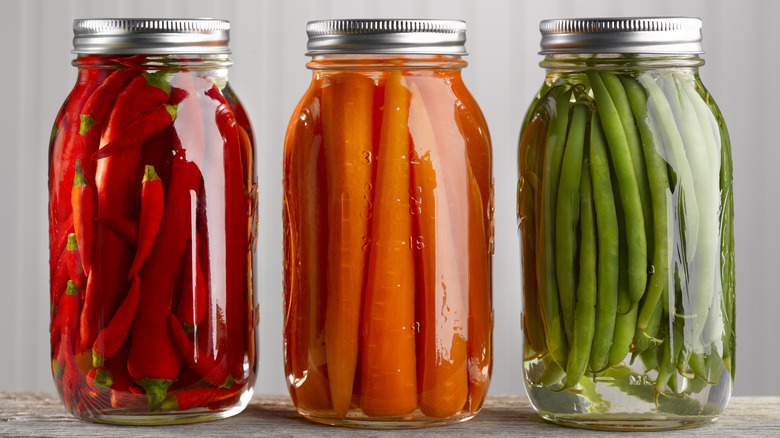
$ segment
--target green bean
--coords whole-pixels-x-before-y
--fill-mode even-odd
[[[617,311],[619,242],[617,216],[610,175],[609,164],[604,136],[598,114],[593,112],[590,125],[590,165],[593,189],[593,199],[596,215],[598,248],[596,322],[589,363],[591,371],[601,371],[606,363],[611,345],[615,326],[615,315]]]
[[[635,176],[644,220],[648,254],[653,253],[653,224],[650,220],[653,215],[650,190],[645,158],[639,132],[637,126],[639,122],[635,121],[629,101],[627,91],[621,83],[621,79],[615,74],[601,71],[600,76],[614,104],[624,131]],[[632,301],[638,301],[638,297],[632,297]],[[641,290],[637,287],[636,291]],[[642,288],[642,292],[646,291]]]
[[[555,100],[555,111],[548,134],[545,149],[544,166],[542,179],[543,191],[541,214],[540,242],[538,249],[539,262],[537,266],[541,273],[537,276],[543,297],[540,301],[542,320],[545,326],[545,334],[549,352],[560,368],[565,369],[568,353],[568,346],[559,311],[558,290],[555,269],[555,225],[557,194],[569,116],[569,103],[572,91],[562,89],[561,95]]]
[[[685,222],[684,237],[686,252],[692,255],[696,253],[698,234],[699,214],[691,169],[686,154],[682,138],[677,128],[672,109],[663,92],[659,86],[649,74],[645,73],[640,75],[638,79],[647,92],[648,100],[648,106],[651,116],[657,121],[660,128],[661,137],[666,147],[666,157],[673,170],[678,177],[677,186],[674,191],[679,201],[684,214],[681,220]]]
[[[617,313],[615,327],[612,345],[609,352],[608,363],[609,367],[619,364],[627,357],[634,338],[635,328],[638,310],[638,303],[634,303],[626,313]]]
[[[647,277],[647,245],[644,220],[637,182],[627,143],[626,136],[614,103],[601,79],[596,71],[587,71],[596,102],[598,106],[612,161],[617,177],[618,187],[626,218],[626,235],[628,243],[629,277],[629,290],[633,302],[637,302],[644,293]]]
[[[670,327],[663,344],[663,356],[659,368],[655,388],[658,393],[664,393],[667,385],[674,376],[676,380],[677,362],[680,352],[680,348],[683,340],[683,332],[684,318],[670,314]]]
[[[661,301],[657,299],[655,307],[652,311],[650,316],[648,325],[644,330],[640,328],[638,322],[634,335],[636,340],[634,348],[632,352],[632,363],[635,358],[647,349],[661,342],[661,339],[657,338],[663,314],[663,307]],[[648,295],[646,295],[645,300],[640,306],[640,308],[645,308]]]
[[[574,321],[573,338],[567,366],[565,388],[573,387],[579,382],[588,365],[595,328],[596,285],[597,281],[596,272],[596,261],[597,257],[596,236],[589,161],[583,163],[581,179],[579,186],[580,196],[580,229],[581,238],[579,258],[579,281],[577,288]]]
[[[666,163],[662,157],[662,150],[661,138],[655,126],[649,118],[647,107],[647,97],[641,86],[631,78],[623,78],[622,82],[626,91],[631,108],[638,125],[646,164],[652,202],[654,237],[652,265],[648,289],[645,300],[640,310],[637,322],[638,332],[643,332],[647,330],[652,316],[667,284],[669,268],[671,261],[668,250],[670,234],[668,228],[667,214],[671,208],[671,198]]]
[[[565,331],[569,343],[573,341],[575,288],[574,267],[576,252],[576,233],[579,220],[579,192],[579,188],[582,169],[582,162],[588,109],[585,104],[575,104],[572,113],[572,118],[565,147],[558,191],[556,215],[556,235],[555,233],[557,278],[561,312]]]

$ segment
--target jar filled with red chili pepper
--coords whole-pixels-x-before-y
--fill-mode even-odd
[[[289,391],[299,412],[311,420],[327,424],[379,427],[417,427],[465,420],[475,415],[482,405],[490,380],[492,352],[491,266],[493,239],[491,148],[487,127],[480,109],[462,81],[465,22],[434,20],[329,20],[308,23],[311,84],[294,112],[287,130],[284,153],[285,363]]]
[[[79,77],[56,118],[51,134],[49,158],[49,207],[51,298],[51,364],[56,387],[66,408],[77,417],[99,422],[145,424],[204,421],[240,413],[251,398],[256,371],[256,304],[253,274],[256,227],[257,177],[254,168],[255,151],[251,125],[239,100],[228,84],[229,22],[218,20],[138,19],[74,20],[74,54]]]

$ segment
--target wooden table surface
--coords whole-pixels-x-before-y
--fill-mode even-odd
[[[568,436],[605,436],[604,432],[568,428],[546,423],[536,415],[525,397],[507,396],[490,396],[480,414],[471,421],[435,428],[398,431],[387,431],[333,427],[314,424],[298,416],[288,397],[279,395],[256,395],[245,411],[233,418],[204,423],[169,426],[119,426],[95,424],[78,420],[65,411],[56,394],[40,393],[0,392],[0,436],[52,436],[71,437],[80,436],[143,437],[182,437],[215,436],[224,437],[239,436],[243,437],[256,436],[293,437],[301,436],[360,437],[422,436],[429,437],[486,436],[496,437],[541,436],[549,437]],[[705,436],[780,437],[780,397],[734,397],[720,420],[714,424],[691,429],[661,432],[629,432],[631,437],[650,436],[657,438],[669,436]]]

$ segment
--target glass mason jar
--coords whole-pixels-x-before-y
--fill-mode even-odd
[[[651,429],[686,427],[715,421],[727,404],[734,383],[735,313],[732,166],[729,138],[721,113],[700,79],[701,20],[689,18],[634,18],[624,19],[549,20],[541,22],[544,84],[528,110],[523,126],[519,148],[518,221],[522,245],[525,345],[525,382],[531,402],[541,417],[556,423],[590,428]]]
[[[256,371],[256,318],[253,279],[257,195],[253,133],[245,111],[227,83],[229,23],[221,20],[104,19],[74,21],[74,50],[79,78],[53,124],[49,156],[49,209],[51,284],[51,359],[55,384],[65,406],[74,416],[99,422],[149,424],[201,421],[234,415],[244,409],[252,394]]]
[[[439,20],[336,20],[310,22],[307,27],[312,82],[291,117],[284,148],[285,366],[289,391],[299,412],[310,420],[328,424],[379,427],[417,427],[465,420],[476,414],[484,399],[491,373],[492,309],[491,305],[492,203],[491,146],[486,124],[479,108],[462,81],[465,22]]]

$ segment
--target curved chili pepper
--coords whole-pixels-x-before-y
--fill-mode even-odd
[[[92,155],[92,160],[98,160],[106,158],[128,149],[140,143],[158,133],[172,124],[176,117],[177,109],[175,105],[162,104],[153,110],[143,114],[128,125],[110,142],[104,145]]]
[[[88,372],[85,379],[88,386],[95,391],[100,392],[107,391],[113,384],[113,376],[109,370],[100,368],[94,368]]]
[[[217,387],[224,388],[229,388],[234,385],[234,381],[233,377],[229,375],[225,360],[216,360],[212,357],[202,348],[196,348],[194,344],[188,337],[180,321],[174,315],[170,315],[168,321],[168,326],[175,345],[182,358],[186,361],[187,365],[207,382]]]
[[[115,71],[101,84],[94,91],[84,105],[80,114],[80,125],[79,134],[83,136],[94,127],[103,121],[111,105],[119,92],[138,74],[137,70],[129,69],[121,69]]]
[[[132,279],[140,270],[151,250],[160,227],[160,223],[162,219],[164,200],[164,195],[162,183],[153,166],[147,165],[142,182],[141,199],[141,216],[138,231],[138,237],[135,256],[129,272],[129,279]]]
[[[77,241],[76,234],[74,233],[69,234],[65,252],[65,263],[70,279],[74,281],[79,289],[83,290],[86,285],[87,278],[82,267],[82,262],[79,253],[79,247]]]
[[[196,236],[194,252],[192,245],[192,240],[188,241],[185,253],[184,270],[182,293],[179,302],[177,313],[179,320],[187,326],[194,326],[200,324],[203,320],[205,316],[207,304],[207,291],[204,276],[198,256],[199,252],[199,238]]]
[[[106,359],[110,358],[117,352],[124,342],[129,332],[132,321],[136,312],[140,290],[140,280],[137,274],[135,274],[131,287],[124,300],[114,315],[109,323],[98,335],[92,347],[93,366],[98,367],[102,367]]]
[[[174,394],[167,400],[163,403],[162,410],[166,411],[177,410],[187,410],[217,402],[234,396],[244,387],[237,384],[234,388],[227,389],[219,388],[199,388],[182,391]]]

